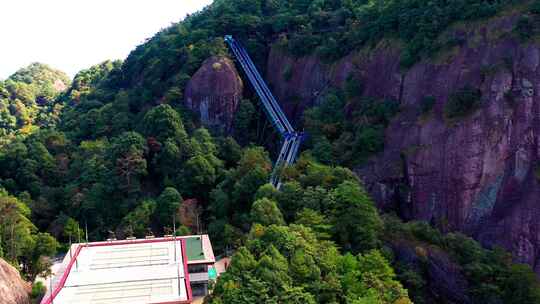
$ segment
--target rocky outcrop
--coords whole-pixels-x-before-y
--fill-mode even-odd
[[[356,171],[363,179],[381,208],[391,207],[399,210],[404,218],[425,220],[448,230],[458,230],[473,236],[487,246],[501,245],[510,250],[518,261],[531,264],[540,274],[540,185],[537,173],[540,166],[540,43],[521,43],[511,32],[519,16],[496,17],[488,22],[453,28],[449,33],[464,44],[443,51],[435,58],[418,63],[408,70],[402,70],[399,65],[399,48],[390,42],[382,42],[374,49],[353,54],[331,65],[324,65],[315,56],[296,60],[287,56],[277,48],[272,49],[268,64],[268,77],[274,90],[290,115],[298,118],[304,109],[317,102],[318,98],[331,86],[342,86],[349,75],[361,82],[366,96],[392,98],[400,102],[401,112],[391,123],[386,132],[385,150]],[[480,108],[466,117],[450,120],[444,117],[444,109],[450,95],[467,85],[481,90],[482,95]],[[422,98],[432,95],[437,100],[430,114],[420,114]]]
[[[5,260],[0,259],[0,304],[25,304],[30,303],[29,292],[30,294],[30,285],[21,278],[19,272],[15,268],[4,261]]]
[[[451,301],[450,303],[456,303],[465,304],[472,303],[468,290],[468,284],[467,280],[463,274],[463,269],[457,264],[452,261],[448,254],[433,246],[414,244],[413,242],[402,240],[395,240],[388,243],[391,248],[394,255],[395,262],[410,269],[414,269],[418,273],[422,273],[425,280],[423,287],[430,292],[424,294],[426,303],[439,303],[441,298]],[[414,291],[419,293],[419,290]]]
[[[318,103],[327,91],[333,87],[342,87],[349,77],[355,77],[363,84],[365,96],[399,99],[402,77],[400,70],[399,50],[390,46],[386,42],[382,42],[374,52],[350,55],[330,65],[324,64],[315,56],[310,56],[298,59],[291,58],[277,47],[273,47],[269,56],[267,78],[277,98],[285,109],[286,114],[299,124],[304,110]]]
[[[223,57],[211,57],[205,61],[197,72],[193,76],[186,87],[185,94],[185,105],[200,115],[201,122],[206,126],[213,128],[222,128],[226,132],[230,131],[235,112],[242,97],[243,85],[242,81],[234,64],[230,59]]]

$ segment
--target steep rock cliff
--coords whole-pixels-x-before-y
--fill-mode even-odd
[[[0,259],[0,304],[25,304],[30,303],[29,295],[30,291],[30,285],[23,280],[21,278],[18,271],[12,266],[5,262],[4,260]]]
[[[193,76],[186,87],[185,94],[185,105],[200,115],[201,122],[208,127],[224,127],[226,131],[230,130],[235,112],[242,97],[243,85],[234,64],[230,59],[223,57],[211,57],[205,61],[199,69]]]
[[[540,186],[536,174],[540,152],[538,141],[540,134],[540,43],[523,43],[512,34],[518,17],[510,15],[494,18],[488,22],[456,26],[449,34],[462,41],[461,45],[440,52],[437,57],[423,61],[406,70],[401,69],[399,63],[399,45],[388,41],[382,42],[373,49],[352,54],[330,65],[324,64],[314,56],[298,59],[291,58],[274,46],[268,61],[268,79],[287,113],[298,122],[304,109],[315,104],[330,86],[341,87],[349,75],[361,82],[366,96],[390,98],[400,101],[401,113],[394,118],[386,132],[385,150],[355,172],[361,176],[381,207],[398,209],[404,218],[425,220],[448,230],[459,230],[473,236],[486,245],[501,245],[511,251],[518,261],[529,263],[540,274]],[[477,88],[482,92],[480,108],[469,115],[456,119],[447,119],[444,109],[451,95],[465,86]],[[432,95],[436,101],[430,114],[421,114],[422,98]]]

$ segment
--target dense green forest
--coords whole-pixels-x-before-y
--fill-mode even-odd
[[[22,136],[30,133],[37,128],[49,128],[55,125],[62,108],[62,104],[56,101],[57,96],[69,86],[70,81],[67,75],[46,65],[38,63],[34,63],[29,66],[18,71],[5,80],[0,82],[0,147],[4,145],[15,137]]]
[[[123,63],[107,61],[79,72],[71,82],[60,72],[36,63],[0,83],[0,256],[21,267],[28,280],[47,271],[46,257],[81,237],[81,227],[87,227],[90,240],[103,240],[113,231],[119,239],[131,235],[142,237],[150,230],[161,235],[176,222],[179,234],[208,231],[217,254],[235,251],[229,271],[217,283],[208,303],[455,303],[430,288],[430,249],[442,253],[463,272],[467,285],[465,292],[476,303],[540,303],[540,284],[530,268],[515,264],[502,249],[485,249],[473,240],[457,233],[445,235],[424,223],[403,223],[392,215],[381,215],[359,180],[350,169],[384,148],[384,130],[399,108],[394,101],[361,97],[362,88],[351,81],[342,89],[331,89],[320,104],[305,113],[302,123],[310,135],[302,155],[294,167],[284,169],[284,184],[279,191],[268,183],[276,150],[256,133],[259,107],[248,87],[230,135],[203,128],[196,115],[183,107],[183,92],[188,81],[204,60],[213,55],[230,56],[221,36],[231,33],[244,42],[260,68],[264,66],[270,45],[277,45],[296,57],[312,53],[330,62],[356,49],[373,47],[380,39],[394,39],[403,45],[403,68],[459,41],[439,35],[454,22],[491,17],[513,1],[463,0],[458,1],[270,0],[216,0],[211,6],[162,31],[134,50]],[[399,240],[414,247],[414,262],[399,260],[394,251]],[[456,95],[456,105],[448,113],[462,114],[470,99]],[[67,87],[55,87],[59,78]]]

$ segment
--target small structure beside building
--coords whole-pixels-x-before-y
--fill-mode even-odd
[[[208,293],[208,284],[210,279],[215,279],[215,259],[210,241],[207,235],[188,236],[99,242],[72,245],[70,252],[65,257],[61,269],[52,280],[53,285],[40,304],[66,304],[70,303],[87,304],[119,304],[123,303],[138,304],[178,304],[191,303],[193,298],[204,296]]]
[[[215,280],[217,276],[214,265],[215,259],[210,241],[208,235],[198,235],[196,236],[191,236],[183,238],[186,244],[186,250],[189,278],[192,290],[193,297],[197,297],[206,296],[208,293],[208,286],[209,280]]]

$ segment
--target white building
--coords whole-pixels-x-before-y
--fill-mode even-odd
[[[48,292],[41,303],[46,304],[107,304],[111,303],[118,304],[126,303],[135,304],[172,304],[191,303],[194,296],[206,296],[210,271],[211,276],[216,272],[213,268],[215,260],[210,242],[207,235],[193,236],[99,242],[73,245],[71,252],[66,255],[59,273],[54,275],[52,293]]]

